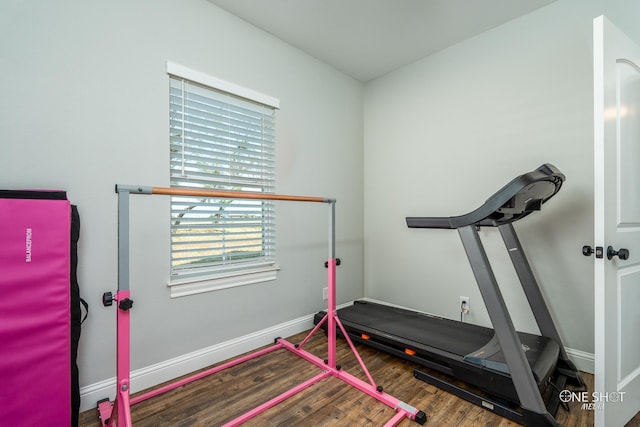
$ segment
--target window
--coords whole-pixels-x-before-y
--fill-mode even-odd
[[[167,66],[170,82],[170,187],[273,193],[275,184],[275,111],[278,101],[269,97],[168,62]],[[172,196],[170,221],[171,237],[171,275],[172,297],[275,279],[275,212],[273,202],[247,199],[218,199]]]

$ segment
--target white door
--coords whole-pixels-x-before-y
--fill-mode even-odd
[[[605,17],[594,19],[594,77],[595,235],[596,253],[595,268],[595,390],[590,395],[596,426],[605,427],[622,426],[640,410],[640,47],[626,36]],[[623,261],[624,254],[607,258],[607,246],[617,250],[623,248],[629,251],[628,259]]]

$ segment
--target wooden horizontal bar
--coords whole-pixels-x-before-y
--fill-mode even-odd
[[[274,194],[268,193],[256,193],[236,191],[209,190],[203,189],[168,188],[166,187],[152,187],[151,194],[165,195],[188,196],[219,198],[232,199],[247,199],[270,200],[296,201],[301,202],[310,202],[329,203],[335,200],[319,197]]]

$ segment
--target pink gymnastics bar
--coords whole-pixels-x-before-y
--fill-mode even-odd
[[[335,199],[316,197],[224,191],[117,185],[118,205],[118,290],[114,296],[106,292],[102,299],[105,307],[117,302],[117,360],[116,397],[112,403],[108,398],[98,402],[98,409],[103,427],[111,426],[132,427],[130,406],[192,382],[278,350],[284,349],[315,365],[321,370],[319,374],[226,423],[224,427],[237,426],[274,407],[311,386],[329,377],[337,378],[397,411],[384,427],[395,426],[406,417],[423,425],[427,418],[424,412],[382,391],[382,387],[377,386],[337,316],[336,305],[336,272],[337,260],[335,256]],[[297,346],[284,339],[277,339],[275,344],[135,397],[130,398],[130,322],[129,311],[134,305],[130,297],[129,266],[129,198],[131,194],[154,194],[236,199],[254,199],[325,203],[329,204],[329,256],[327,264],[328,270],[328,303],[326,315]],[[338,327],[340,329],[367,378],[366,382],[340,369],[336,362],[336,344]],[[326,322],[328,345],[326,362],[301,348]]]

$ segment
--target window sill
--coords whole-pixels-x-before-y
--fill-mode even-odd
[[[203,277],[193,277],[185,278],[175,277],[171,279],[168,284],[170,291],[170,297],[175,298],[237,287],[275,280],[277,276],[277,272],[280,268],[276,264],[265,267],[256,268],[240,271],[228,272],[220,274]]]

